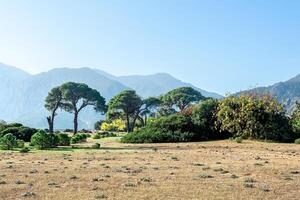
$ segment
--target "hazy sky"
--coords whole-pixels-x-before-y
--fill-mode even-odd
[[[36,73],[56,67],[95,67],[117,75],[138,74],[147,74],[159,72],[167,72],[184,81],[192,83],[201,88],[222,94],[237,91],[258,85],[264,85],[286,80],[300,73],[300,0],[271,0],[267,1],[257,0],[194,0],[47,0],[0,0],[0,62],[16,66],[32,73]]]

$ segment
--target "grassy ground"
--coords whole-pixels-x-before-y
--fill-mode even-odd
[[[96,142],[101,142],[103,148],[99,150],[61,148],[54,151],[33,151],[27,154],[4,151],[0,152],[0,199],[51,199],[55,200],[82,199],[273,199],[299,199],[300,193],[300,146],[292,144],[283,144],[265,143],[246,141],[240,144],[228,141],[222,141],[195,143],[165,144],[149,144],[131,145],[118,143],[116,139],[108,138],[100,140],[89,139],[88,143],[80,144],[80,147],[86,147]]]

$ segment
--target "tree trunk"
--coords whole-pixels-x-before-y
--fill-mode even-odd
[[[145,114],[144,125],[145,127],[147,124],[147,114]]]
[[[47,117],[47,119],[49,127],[49,132],[50,134],[53,133],[53,117],[52,119],[49,115],[49,117]]]
[[[126,112],[126,116],[127,128],[127,133],[131,132],[130,131],[130,125],[129,116]]]
[[[74,135],[76,135],[78,130],[78,112],[75,112],[74,115]]]

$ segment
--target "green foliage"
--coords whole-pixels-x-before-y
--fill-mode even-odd
[[[296,144],[300,144],[300,138],[296,139],[294,143]]]
[[[243,139],[242,137],[237,137],[234,139],[236,143],[242,143]]]
[[[192,122],[190,117],[179,114],[175,114],[170,116],[165,117],[161,117],[150,123],[144,127],[132,133],[125,135],[121,140],[121,142],[126,143],[147,143],[170,142],[182,142],[195,141],[198,136],[194,133],[194,126]]]
[[[239,137],[263,140],[270,140],[286,142],[292,142],[295,138],[295,134],[292,132],[288,117],[287,118],[285,114],[283,108],[275,99],[268,96],[248,96],[245,95],[237,97],[232,96],[224,99],[219,103],[217,115],[218,122],[217,124],[222,131],[227,131],[235,137]]]
[[[23,140],[17,139],[17,148],[24,148],[25,146],[25,142]]]
[[[190,87],[180,87],[182,88],[177,88],[173,90],[162,96],[162,101],[164,105],[169,105],[167,106],[171,108],[174,106],[175,106],[181,111],[182,111],[188,107],[191,103],[197,102],[201,100],[205,99],[200,92]]]
[[[94,129],[96,130],[100,130],[101,128],[102,123],[106,121],[103,120],[99,120],[101,121],[97,121],[94,125]]]
[[[79,133],[75,135],[71,138],[71,141],[70,139],[71,144],[82,143],[80,142],[85,142],[87,138],[87,134]]]
[[[196,126],[197,132],[201,133],[202,137],[208,139],[220,139],[227,138],[231,135],[226,132],[218,130],[220,129],[216,126],[217,121],[217,117],[218,105],[219,105],[218,100],[212,99],[208,99],[199,103],[192,108],[192,121],[195,126]]]
[[[44,150],[42,149],[48,149],[53,147],[57,145],[57,140],[55,136],[52,136],[55,134],[49,134],[42,130],[40,130],[32,136],[31,141],[31,145],[38,149]]]
[[[117,135],[115,133],[111,132],[103,131],[105,132],[97,132],[97,133],[93,135],[93,139],[99,139],[109,137],[116,137]]]
[[[77,132],[78,126],[78,115],[81,110],[88,106],[93,106],[94,110],[96,111],[104,113],[107,111],[107,107],[105,103],[105,100],[97,90],[90,88],[88,85],[81,83],[68,82],[61,85],[60,88],[62,95],[63,99],[61,107],[62,108],[66,111],[74,114],[74,134],[78,133]],[[78,103],[81,102],[80,104]]]
[[[296,107],[293,113],[292,112],[291,121],[293,127],[293,131],[300,136],[300,104],[298,101],[296,104]]]
[[[31,150],[27,147],[24,147],[18,151],[21,153],[27,153]]]
[[[125,90],[120,93],[112,98],[109,103],[108,106],[108,111],[109,115],[108,116],[120,117],[124,117],[126,121],[126,124],[127,132],[132,132],[135,124],[135,119],[139,113],[141,107],[143,103],[141,97],[138,96],[134,90]]]
[[[96,143],[92,145],[92,149],[100,149],[101,145],[98,143]]]
[[[17,147],[17,139],[13,134],[9,133],[0,138],[0,148],[4,150],[11,150],[16,147]]]
[[[59,142],[58,143],[59,146],[69,146],[70,144],[70,142],[71,138],[67,135],[69,134],[61,133],[57,135],[58,137]]]
[[[11,133],[18,139],[24,140],[25,142],[29,142],[33,134],[37,131],[36,129],[22,126],[22,124],[14,123],[12,124],[4,125],[0,127],[0,137],[8,133]]]

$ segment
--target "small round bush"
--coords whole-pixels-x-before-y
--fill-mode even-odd
[[[92,145],[92,149],[100,149],[101,145],[98,143],[96,143]]]
[[[96,134],[94,134],[92,138],[95,139],[101,139],[101,135],[98,131]]]
[[[86,141],[87,137],[87,135],[86,134],[82,134],[81,133],[74,135],[71,139],[71,143],[74,144]]]
[[[51,141],[51,147],[57,147],[59,143],[59,139],[58,135],[54,134],[49,134]]]
[[[22,140],[18,139],[17,142],[17,147],[20,148],[24,148],[25,146],[25,142]]]
[[[17,147],[17,140],[15,136],[13,134],[9,133],[0,138],[0,148],[4,150],[11,150],[16,147]]]
[[[236,137],[235,140],[236,143],[242,143],[243,139],[242,137]]]
[[[21,153],[27,153],[31,150],[27,147],[25,147],[21,149],[18,151]]]
[[[31,141],[32,146],[36,147],[38,149],[47,149],[52,147],[53,145],[53,138],[49,135],[51,134],[47,134],[45,131],[41,130],[39,131],[32,136]]]
[[[62,133],[60,134],[58,134],[59,141],[58,145],[63,146],[69,146],[70,144],[70,136],[69,138],[68,134]]]
[[[299,138],[295,140],[295,144],[300,144],[300,138]]]

